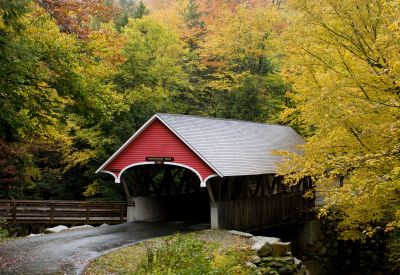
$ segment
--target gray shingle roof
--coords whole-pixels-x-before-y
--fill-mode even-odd
[[[303,144],[304,140],[291,128],[287,126],[265,124],[235,120],[209,118],[183,115],[165,114],[157,114],[158,117],[172,129],[174,130],[176,134],[188,144],[223,176],[254,175],[259,174],[274,173],[276,168],[275,164],[282,159],[271,154],[276,150],[284,150],[298,152],[296,145]]]

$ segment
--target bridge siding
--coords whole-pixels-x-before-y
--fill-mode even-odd
[[[227,201],[215,202],[211,204],[212,212],[214,208],[216,216],[218,228],[242,230],[250,231],[264,228],[270,226],[281,224],[297,222],[301,221],[305,216],[310,205],[307,205],[307,200],[303,198],[304,193],[300,192],[295,193],[283,194],[277,194],[269,196],[257,197]]]
[[[105,170],[112,171],[116,174],[126,167],[132,164],[145,162],[147,157],[151,156],[156,157],[174,157],[174,163],[187,165],[198,172],[204,181],[209,176],[215,174],[215,171],[213,170],[170,130],[163,123],[156,119],[125,148],[111,163],[106,166]]]

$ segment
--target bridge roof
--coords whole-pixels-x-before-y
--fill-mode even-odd
[[[113,174],[119,182],[120,175],[124,170],[123,168],[118,174],[110,172],[107,168],[113,165],[113,160],[123,153],[124,149],[129,147],[132,142],[156,120],[159,120],[164,125],[184,143],[194,153],[218,175],[222,177],[229,176],[251,175],[275,173],[277,162],[281,161],[281,157],[273,155],[273,151],[280,150],[284,150],[292,152],[299,152],[296,146],[305,142],[292,128],[287,126],[275,125],[236,120],[212,118],[185,115],[167,114],[158,113],[147,122],[117,151],[97,170]],[[203,183],[204,178],[200,177]]]
[[[284,150],[292,152],[298,152],[297,145],[305,143],[302,137],[295,132],[292,128],[287,126],[267,124],[236,120],[211,118],[183,115],[165,114],[157,114],[158,117],[171,128],[173,129],[176,134],[188,144],[210,164],[220,175],[225,176],[253,175],[262,174],[275,173],[276,163],[281,161],[281,157],[273,155],[273,151],[280,150]]]

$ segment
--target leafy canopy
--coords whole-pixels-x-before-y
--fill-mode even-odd
[[[319,187],[329,190],[326,197],[327,207],[337,207],[345,214],[338,227],[344,239],[363,239],[362,231],[372,224],[388,225],[388,231],[394,225],[400,226],[400,142],[400,54],[398,50],[400,46],[400,29],[398,13],[400,6],[400,1],[383,1],[377,0],[357,1],[353,0],[335,1],[313,1],[302,0],[293,2],[292,6],[297,12],[285,39],[286,65],[286,76],[293,88],[290,97],[295,104],[294,108],[285,110],[283,118],[297,124],[308,137],[303,156],[287,155],[289,159],[281,168],[280,172],[287,175],[289,179],[295,181],[307,175],[312,175]],[[344,177],[344,186],[336,189],[338,177]]]

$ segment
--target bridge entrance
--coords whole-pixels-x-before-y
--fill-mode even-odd
[[[128,219],[132,221],[139,220],[161,220],[165,221],[182,220],[189,220],[199,222],[210,222],[209,196],[205,188],[200,187],[200,180],[196,173],[186,168],[172,165],[140,165],[129,168],[121,177],[121,181],[128,199]]]

